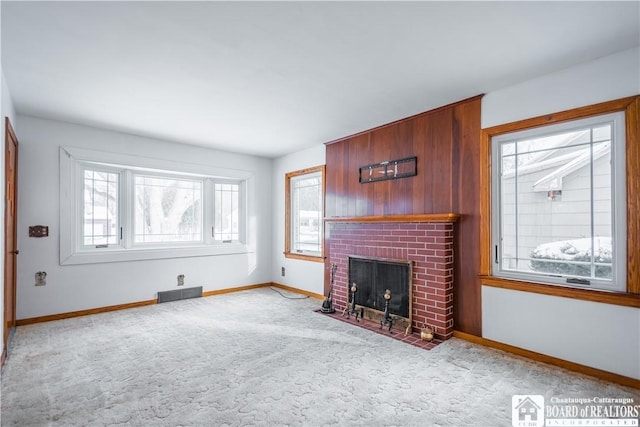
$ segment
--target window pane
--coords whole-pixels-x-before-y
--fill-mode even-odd
[[[502,209],[501,225],[502,235],[502,265],[508,269],[516,269],[517,255],[516,249],[517,245],[516,221],[517,215],[516,206],[516,179],[502,179],[501,191]],[[508,177],[515,173],[515,144],[504,144],[502,151],[512,153],[509,155],[504,155],[502,159],[502,171],[501,176]]]
[[[137,175],[135,179],[135,243],[193,242],[202,240],[202,181],[192,180],[162,178],[150,176],[143,176]]]
[[[606,143],[594,144],[593,181],[593,209],[594,237],[592,253],[594,254],[593,267],[592,275],[597,278],[608,279],[612,279],[613,265],[613,237],[612,210],[612,197],[611,190],[612,186],[611,165],[611,147],[608,141]],[[601,153],[601,157],[597,158],[599,153]]]
[[[216,183],[214,189],[215,196],[214,229],[214,240],[225,241],[238,241],[240,238],[240,222],[239,201],[240,185],[232,183],[221,184]]]
[[[321,253],[322,223],[322,177],[320,173],[314,173],[297,177],[291,179],[291,188],[290,192],[291,196],[291,251],[301,253],[308,252],[317,253]]]
[[[612,237],[613,222],[611,193],[612,183],[611,154],[611,124],[599,125],[540,137],[502,143],[500,149],[502,169],[500,179],[500,220],[501,270],[506,271],[549,274],[570,277],[612,279]]]
[[[97,246],[118,244],[119,231],[118,216],[118,181],[119,175],[115,173],[93,170],[84,170],[83,219],[84,217],[82,243],[86,246]]]

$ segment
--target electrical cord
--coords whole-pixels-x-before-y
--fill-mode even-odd
[[[279,290],[275,289],[272,287],[270,287],[270,289],[279,294],[284,298],[289,299],[305,299],[309,298],[309,296],[295,297],[289,297],[285,295],[281,292]]]

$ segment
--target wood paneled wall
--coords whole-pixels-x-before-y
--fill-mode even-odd
[[[480,283],[478,276],[480,272],[480,124],[481,96],[469,99],[414,116],[326,144],[326,188],[325,213],[327,218],[421,214],[457,213],[460,217],[454,228],[454,328],[459,331],[481,336]],[[363,184],[359,184],[359,168],[365,165],[412,156],[417,156],[417,176]]]

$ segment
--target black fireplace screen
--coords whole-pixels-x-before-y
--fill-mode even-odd
[[[349,257],[349,286],[355,282],[357,286],[356,305],[372,308],[384,312],[385,301],[383,297],[386,289],[390,289],[392,297],[389,305],[390,313],[399,316],[409,319],[411,295],[411,262],[380,259]]]

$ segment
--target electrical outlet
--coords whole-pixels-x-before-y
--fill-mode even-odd
[[[35,273],[35,286],[45,286],[46,284],[46,279],[47,273],[43,271],[40,271]]]
[[[281,267],[281,276],[284,277],[285,277],[285,267]]]
[[[184,281],[185,277],[184,274],[181,274],[177,276],[177,284],[178,286],[182,286],[184,285]]]

